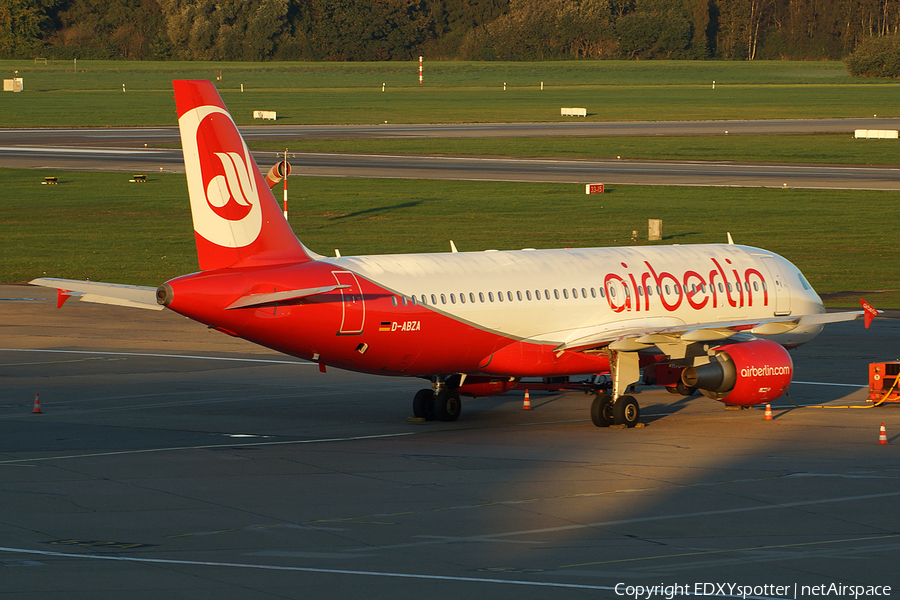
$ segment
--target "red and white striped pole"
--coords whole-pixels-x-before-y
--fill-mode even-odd
[[[419,55],[419,84],[423,84],[423,57]]]
[[[287,203],[288,199],[287,190],[288,166],[287,159],[287,149],[286,147],[284,157],[284,170],[283,185],[284,183],[283,192],[283,209],[284,217],[287,222],[288,219],[288,212]]]

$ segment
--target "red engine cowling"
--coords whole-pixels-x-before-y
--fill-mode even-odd
[[[706,396],[733,405],[748,406],[769,402],[781,396],[787,389],[792,379],[793,365],[790,355],[780,344],[767,340],[753,340],[753,341],[730,344],[717,348],[710,363],[685,369],[682,374],[682,382],[689,387],[697,387]]]

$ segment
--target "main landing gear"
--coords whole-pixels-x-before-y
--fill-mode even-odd
[[[596,427],[608,427],[612,425],[624,425],[630,428],[638,425],[640,414],[639,402],[632,396],[628,395],[620,396],[614,403],[611,394],[601,393],[594,398],[591,409],[591,419]]]
[[[593,402],[591,409],[591,419],[595,426],[600,427],[619,426],[634,427],[639,424],[640,410],[638,402],[633,396],[625,394],[629,386],[640,380],[640,364],[637,352],[627,352],[610,350],[610,365],[612,385],[612,395],[602,391],[598,393]]]
[[[422,418],[427,421],[436,420],[451,422],[457,420],[461,412],[461,401],[459,393],[444,382],[436,381],[433,389],[422,389],[416,393],[413,403],[413,412],[415,417]]]

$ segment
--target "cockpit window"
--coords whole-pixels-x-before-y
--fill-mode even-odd
[[[812,289],[810,285],[802,274],[803,273],[798,273],[798,277],[802,286],[805,290],[810,290]]]

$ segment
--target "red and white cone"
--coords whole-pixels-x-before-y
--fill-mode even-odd
[[[764,416],[764,420],[773,420],[773,417],[771,408],[770,404],[766,404]]]
[[[523,410],[531,410],[531,407],[529,391],[526,389],[525,393],[523,406]]]
[[[878,445],[889,445],[886,434],[886,430],[883,421],[881,424]]]
[[[42,414],[42,412],[38,393],[36,393],[35,396],[34,404],[32,414]]]

